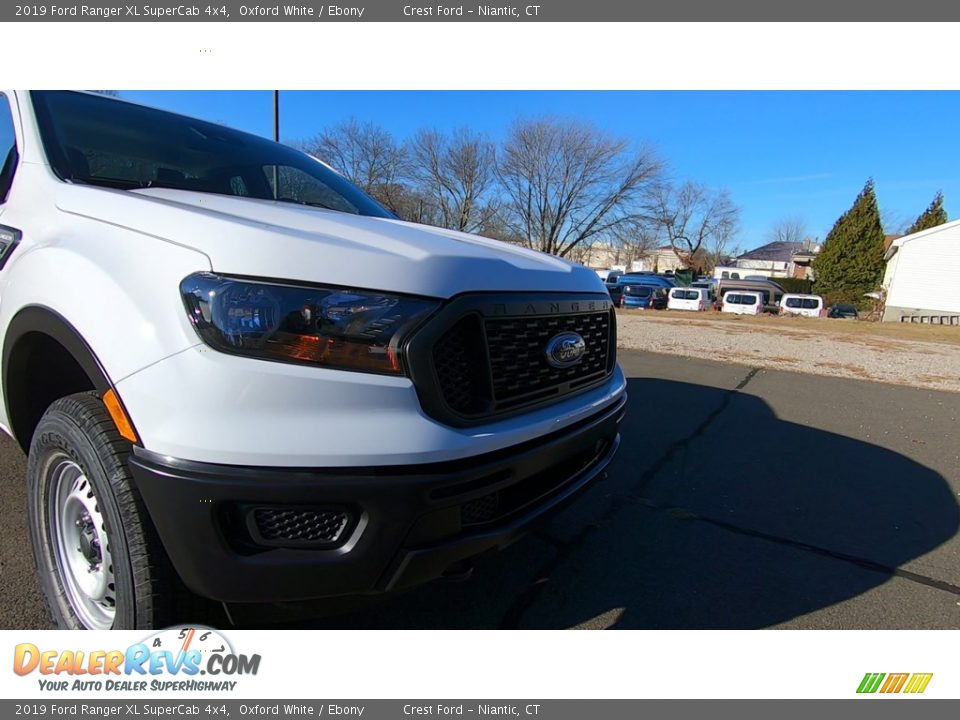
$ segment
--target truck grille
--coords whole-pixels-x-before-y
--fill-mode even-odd
[[[461,414],[468,415],[482,411],[487,402],[489,380],[487,376],[485,363],[476,361],[485,355],[481,322],[477,316],[472,315],[464,318],[447,331],[434,347],[433,358],[442,396],[451,409]]]
[[[610,315],[607,311],[585,315],[529,318],[487,319],[485,325],[490,365],[492,373],[494,399],[501,408],[553,389],[566,382],[573,381],[574,387],[604,376],[607,369]],[[586,352],[582,361],[571,368],[557,369],[546,363],[544,348],[551,338],[564,331],[575,331],[585,340]]]
[[[568,394],[599,383],[612,372],[615,362],[615,319],[607,301],[599,311],[558,314],[484,317],[481,312],[471,312],[458,318],[433,342],[430,354],[437,388],[443,407],[463,419],[477,421],[559,399]],[[575,332],[583,338],[585,349],[582,359],[573,367],[556,368],[547,361],[546,346],[551,339],[564,332]]]

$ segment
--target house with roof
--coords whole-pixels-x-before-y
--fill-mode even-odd
[[[805,240],[801,242],[779,241],[771,242],[737,256],[732,265],[715,268],[715,277],[745,277],[751,275],[775,278],[793,277],[813,279],[812,263],[821,247],[810,240]]]
[[[737,256],[735,263],[738,268],[751,271],[751,274],[762,275],[769,277],[785,277],[790,276],[789,268],[795,253],[802,249],[803,244],[799,242],[774,241]]]

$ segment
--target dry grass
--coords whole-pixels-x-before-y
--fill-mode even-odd
[[[942,384],[954,382],[955,378],[937,374],[927,373],[918,375],[918,379],[923,382],[934,384]]]
[[[687,325],[710,327],[733,333],[769,330],[783,336],[806,339],[812,334],[824,335],[838,340],[868,345],[880,349],[899,349],[901,346],[892,341],[900,340],[912,343],[919,342],[953,345],[960,345],[960,327],[914,324],[840,320],[825,318],[806,318],[791,316],[741,316],[710,311],[703,313],[664,310],[658,311],[624,309],[617,312],[639,316],[657,322],[680,323]]]
[[[828,361],[820,361],[820,365],[823,367],[842,371],[847,374],[852,374],[867,379],[875,379],[875,376],[874,376],[861,367],[850,363],[840,363]]]

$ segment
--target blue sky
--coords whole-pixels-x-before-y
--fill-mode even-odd
[[[497,141],[515,118],[549,116],[587,120],[612,133],[655,146],[676,180],[691,179],[727,189],[742,210],[742,227],[737,244],[746,250],[764,243],[771,225],[784,216],[804,218],[811,236],[823,238],[839,215],[848,208],[868,177],[874,178],[882,213],[892,226],[908,225],[928,204],[937,190],[943,190],[951,219],[960,205],[960,135],[956,130],[960,109],[960,92],[937,92],[607,91],[284,91],[281,95],[281,135],[284,140],[304,139],[349,117],[377,122],[401,140],[422,127],[446,129],[467,125]],[[121,97],[220,122],[269,137],[272,133],[272,97],[269,91],[121,91]]]

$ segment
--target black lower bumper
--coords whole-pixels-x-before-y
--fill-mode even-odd
[[[184,582],[197,594],[227,602],[278,602],[380,592],[413,586],[439,577],[486,551],[505,547],[519,537],[530,524],[567,501],[597,478],[612,458],[619,444],[618,425],[624,413],[625,396],[599,413],[559,432],[512,448],[452,462],[391,467],[322,469],[253,468],[174,461],[137,448],[130,461],[135,480],[167,553]],[[295,514],[301,509],[332,508],[345,514],[340,538],[326,546],[262,534],[256,525],[264,508]]]

